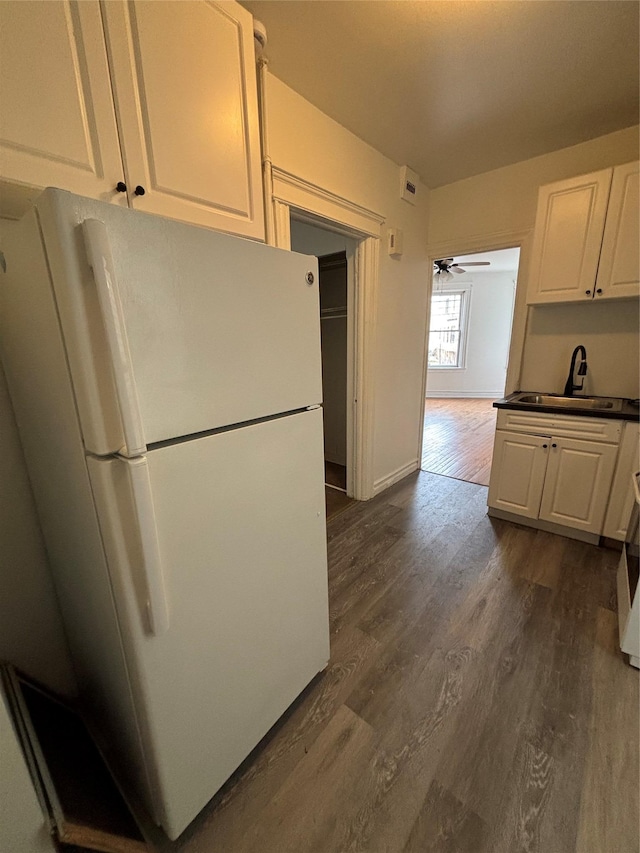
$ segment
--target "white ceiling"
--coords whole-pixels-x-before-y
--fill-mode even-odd
[[[331,117],[400,165],[406,164],[419,173],[428,186],[435,187],[637,124],[639,96],[639,7],[635,0],[240,0],[267,27],[268,36],[267,55],[271,72]]]

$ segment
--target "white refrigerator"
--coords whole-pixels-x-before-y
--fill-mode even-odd
[[[2,356],[83,701],[105,741],[117,774],[172,839],[179,835],[329,659],[318,282],[315,259],[48,188],[3,246],[7,271],[0,276],[0,312]]]

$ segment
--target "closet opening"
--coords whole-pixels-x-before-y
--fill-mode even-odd
[[[328,517],[332,517],[352,503],[352,443],[353,415],[351,402],[353,398],[353,368],[354,266],[357,243],[355,239],[308,222],[299,221],[291,217],[291,247],[293,251],[314,255],[318,258],[322,363],[324,441],[325,461],[325,492]]]

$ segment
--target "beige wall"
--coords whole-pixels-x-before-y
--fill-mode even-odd
[[[59,693],[72,694],[76,692],[75,679],[40,527],[4,373],[0,363],[0,657]],[[15,223],[6,219],[0,219],[0,250]]]
[[[20,442],[4,374],[0,364],[0,657],[59,692],[69,694],[75,692],[75,682],[61,619]],[[0,218],[0,251],[14,223]]]
[[[431,253],[440,245],[459,246],[454,252],[461,254],[485,240],[488,246],[504,232],[532,229],[534,223],[538,186],[638,159],[638,126],[442,187],[431,192],[428,239]],[[639,367],[638,300],[572,305],[544,306],[527,309],[520,297],[518,300],[518,320],[526,322],[522,367],[518,384],[521,389],[562,392],[567,375],[571,353],[578,343],[587,347],[589,365],[588,390],[594,394],[638,398]],[[520,279],[522,287],[527,288],[526,266]]]
[[[3,372],[0,367],[0,657],[59,692],[72,694],[75,690],[69,655],[33,500]]]
[[[273,165],[384,216],[376,329],[374,480],[380,487],[387,478],[417,462],[420,434],[420,411],[423,392],[423,354],[429,269],[426,242],[429,192],[421,185],[417,205],[413,206],[400,198],[400,168],[328,117],[276,78],[268,75],[269,147]],[[401,259],[391,259],[383,248],[386,228],[400,227],[404,233],[404,253]]]
[[[640,361],[638,300],[622,300],[614,304],[574,304],[551,306],[537,306],[529,311],[520,386],[522,390],[562,393],[568,376],[572,351],[579,344],[584,345],[587,351],[588,373],[585,382],[586,394],[639,398],[639,369]]]
[[[480,235],[531,228],[534,224],[538,186],[610,166],[638,159],[639,130],[637,126],[583,143],[431,190],[428,241],[430,246],[453,239],[465,240]]]

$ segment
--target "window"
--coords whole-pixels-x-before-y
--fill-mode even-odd
[[[462,289],[458,288],[436,292],[432,295],[429,339],[428,350],[428,367],[433,368],[464,368],[464,362],[466,327],[467,303],[470,294],[468,288]]]

